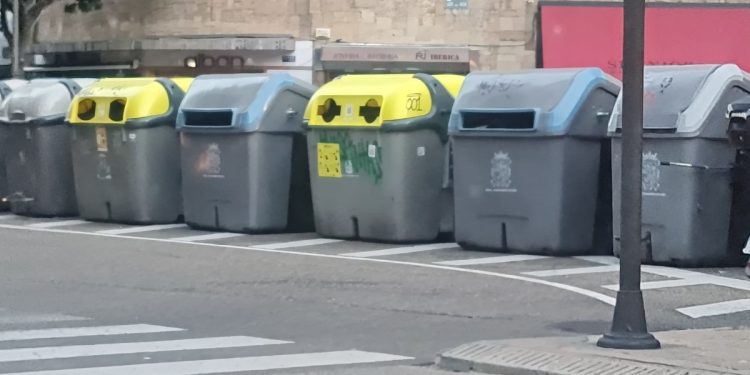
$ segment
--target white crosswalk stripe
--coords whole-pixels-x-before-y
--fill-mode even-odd
[[[619,270],[619,266],[613,265],[605,265],[601,266],[585,267],[575,268],[559,269],[535,271],[529,272],[524,272],[523,274],[531,276],[542,277],[563,276],[574,275],[578,275],[598,273],[616,272]]]
[[[291,342],[244,336],[222,337],[174,340],[87,345],[58,346],[52,347],[38,347],[0,350],[0,362],[5,362],[85,357],[94,356],[122,354],[145,353],[210,349],[245,347],[269,345],[286,344]]]
[[[750,311],[750,299],[741,299],[739,300],[727,301],[709,304],[678,308],[677,311],[690,317],[695,318],[708,317],[729,314],[740,312]]]
[[[224,233],[220,232],[218,233],[214,233],[201,235],[178,237],[171,238],[167,240],[169,241],[192,242],[213,240],[231,238],[236,237],[245,236],[245,234],[237,233]]]
[[[429,244],[394,248],[388,249],[370,251],[347,253],[341,254],[342,256],[361,257],[374,257],[406,254],[429,251],[456,248],[459,246],[455,243],[438,243],[436,244]]]
[[[62,314],[32,314],[23,312],[11,311],[0,311],[0,326],[17,325],[39,323],[64,322],[89,320],[88,318]]]
[[[434,264],[450,266],[462,266],[473,265],[494,264],[501,263],[518,262],[531,260],[546,259],[546,256],[528,255],[504,255],[502,256],[486,257],[447,261],[435,262]]]
[[[97,336],[124,335],[152,333],[158,333],[182,331],[184,329],[144,324],[128,325],[97,326],[89,327],[57,328],[26,330],[0,331],[0,341],[12,341],[42,339],[67,338]]]
[[[190,333],[181,328],[144,324],[116,325],[63,327],[0,331],[0,341],[5,343],[18,342],[18,346],[0,349],[0,374],[49,375],[120,375],[143,374],[166,375],[189,375],[263,371],[312,367],[362,364],[412,360],[412,357],[381,353],[353,350],[296,353],[294,342],[281,340],[248,336],[199,337],[184,337]],[[227,354],[228,358],[218,358],[214,355],[207,357],[208,352],[221,349],[262,347],[280,347],[281,353],[275,354],[266,351],[260,356],[245,357]],[[141,363],[133,354],[153,355],[159,353],[172,353],[178,361],[167,362]],[[49,360],[59,360],[61,365],[50,370],[47,364]],[[180,337],[152,337],[180,331]],[[149,335],[148,339],[124,340],[139,335]],[[45,341],[34,340],[62,339],[52,345]],[[100,367],[91,367],[92,357],[98,357],[94,363]],[[0,308],[0,313],[7,313],[6,309]]]
[[[276,243],[265,244],[257,245],[256,247],[273,250],[311,246],[314,246],[341,242],[344,240],[336,239],[318,238],[316,239],[312,239],[295,241]]]
[[[90,223],[84,220],[64,220],[60,221],[52,221],[30,224],[27,226],[34,228],[54,228],[58,227],[67,226],[79,225],[88,223]]]
[[[172,229],[183,228],[187,228],[187,225],[183,224],[162,224],[160,225],[134,226],[132,227],[121,228],[97,231],[96,233],[112,235],[119,235],[128,234],[139,233]]]
[[[669,288],[689,286],[702,285],[709,284],[710,282],[704,279],[694,279],[681,279],[663,280],[647,282],[641,282],[641,290],[649,290],[665,288]],[[619,288],[619,284],[615,284],[611,285],[603,285],[604,288],[617,291]]]
[[[262,371],[320,366],[345,365],[384,362],[409,360],[413,358],[402,356],[353,350],[341,351],[263,356],[236,358],[188,361],[102,367],[14,373],[8,375],[124,375],[141,374],[182,375],[212,374],[249,371]]]

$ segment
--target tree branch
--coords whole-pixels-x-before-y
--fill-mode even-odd
[[[56,2],[56,0],[26,0],[21,2],[23,3],[22,8],[25,10],[22,12],[25,19],[32,20],[37,20],[43,10],[52,4]]]
[[[6,15],[9,10],[10,6],[9,1],[11,0],[0,0],[0,27],[1,31],[7,42],[9,47],[12,48],[13,46],[13,35],[9,25],[8,24]]]

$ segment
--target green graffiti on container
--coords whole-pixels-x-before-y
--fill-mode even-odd
[[[351,164],[352,173],[356,175],[366,175],[372,178],[375,184],[379,184],[383,178],[382,159],[382,146],[378,144],[377,140],[371,141],[361,139],[356,141],[352,139],[350,132],[344,131],[325,131],[319,133],[319,142],[326,143],[335,143],[339,144],[340,150],[340,157],[342,164],[342,170],[346,171],[346,166],[345,164],[348,160]],[[376,154],[373,158],[369,156],[369,149],[371,145],[376,146]]]

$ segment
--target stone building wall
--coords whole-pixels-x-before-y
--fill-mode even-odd
[[[536,36],[535,31],[535,17],[538,7],[536,0],[469,0],[469,10],[449,10],[444,7],[445,0],[173,0],[104,0],[104,6],[101,11],[85,14],[62,14],[62,2],[45,11],[38,23],[35,37],[37,42],[44,42],[140,38],[146,36],[200,34],[288,34],[304,40],[312,39],[315,28],[328,28],[331,32],[331,41],[371,43],[437,44],[470,45],[480,51],[479,68],[484,69],[512,69],[533,67],[535,63]],[[713,2],[746,2],[750,0],[709,0]]]

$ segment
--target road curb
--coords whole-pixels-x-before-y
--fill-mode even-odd
[[[537,339],[540,348],[534,348],[533,340],[479,341],[462,345],[438,355],[436,365],[440,368],[451,371],[462,372],[474,371],[492,374],[513,375],[593,375],[606,374],[610,375],[650,373],[664,375],[697,375],[746,374],[741,371],[737,372],[725,369],[711,369],[686,363],[672,362],[656,363],[644,360],[621,358],[576,350],[579,348],[594,347],[591,337],[574,337],[572,338]]]

